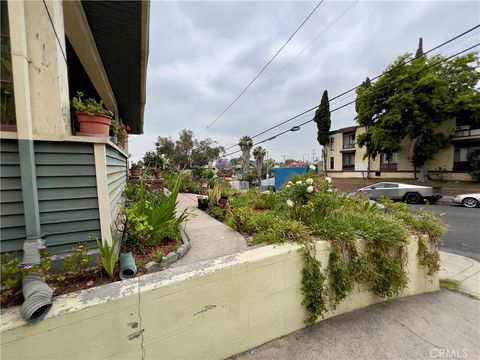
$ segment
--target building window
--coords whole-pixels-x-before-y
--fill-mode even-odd
[[[335,144],[334,140],[335,140],[332,136],[329,141],[330,147],[330,149],[331,151],[335,150]]]
[[[398,154],[397,153],[389,154],[382,153],[380,157],[380,170],[385,171],[397,171]]]
[[[344,133],[343,136],[343,149],[355,149],[355,133],[353,132],[351,133]]]
[[[12,67],[10,43],[10,38],[7,1],[1,1],[1,79],[1,99],[0,130],[5,131],[16,131],[16,122],[15,109],[13,84]]]
[[[342,169],[344,170],[351,171],[355,170],[355,154],[351,153],[346,153],[342,154]]]
[[[334,157],[330,157],[330,170],[333,170],[334,168]]]
[[[468,161],[469,154],[474,152],[476,151],[480,151],[480,145],[475,145],[471,146],[462,146],[464,147],[455,146],[454,153],[454,159],[453,170],[456,171],[467,171],[471,170]]]

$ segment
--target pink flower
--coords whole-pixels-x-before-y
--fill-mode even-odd
[[[42,244],[42,246],[41,244],[38,248],[39,250],[43,250],[46,249],[46,246]]]
[[[93,286],[94,283],[93,280],[90,280],[85,284],[89,287]]]
[[[69,253],[69,254],[64,255],[67,257],[71,257],[73,255]]]
[[[91,252],[87,252],[86,254],[87,256],[91,256],[93,254]]]
[[[24,266],[24,270],[25,268],[27,270],[32,268],[32,265],[28,264],[25,264]]]

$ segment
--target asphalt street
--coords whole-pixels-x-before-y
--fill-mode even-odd
[[[443,213],[445,220],[449,227],[447,232],[444,236],[443,242],[440,246],[441,250],[452,253],[464,256],[480,261],[480,208],[469,209],[458,205],[447,205],[433,204],[427,206],[426,210],[431,211],[439,215]],[[425,207],[421,205],[409,205],[416,208]]]

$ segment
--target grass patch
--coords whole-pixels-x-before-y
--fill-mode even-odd
[[[457,280],[451,279],[440,279],[440,288],[449,290],[463,295],[477,300],[480,300],[479,298],[475,296],[465,292],[460,289],[460,286],[461,282]]]

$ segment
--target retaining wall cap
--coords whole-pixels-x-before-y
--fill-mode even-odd
[[[139,277],[111,283],[58,296],[54,298],[53,306],[45,319],[79,311],[130,296],[138,296],[138,291],[145,292],[169,285],[182,282],[186,280],[210,274],[219,271],[252,263],[273,257],[287,254],[292,257],[299,256],[300,245],[294,244],[285,244],[281,245],[270,245],[255,249],[247,250],[242,252],[196,263],[179,266]],[[22,326],[27,324],[20,314],[20,305],[6,309],[2,309],[0,328],[2,332]]]

